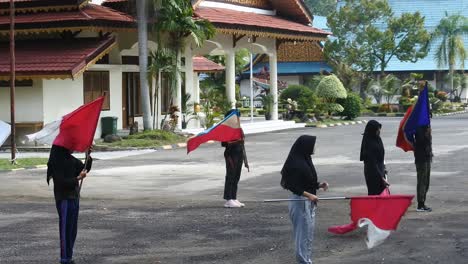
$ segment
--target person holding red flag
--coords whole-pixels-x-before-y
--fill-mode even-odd
[[[248,163],[246,159],[245,149],[244,142],[244,135],[241,129],[241,138],[231,141],[225,141],[220,144],[225,148],[224,155],[226,164],[226,168],[225,185],[223,198],[226,200],[224,207],[229,208],[238,208],[246,206],[237,199],[238,183],[240,179],[243,163],[248,169]],[[237,116],[237,120],[239,118],[240,114],[239,110],[233,109],[228,111],[225,115],[225,118],[233,114]]]
[[[27,136],[31,140],[52,145],[48,162],[47,177],[47,183],[49,184],[51,178],[54,182],[54,195],[56,203],[56,207],[59,217],[60,243],[61,252],[60,263],[65,264],[73,264],[73,250],[77,234],[77,225],[79,209],[79,200],[81,187],[81,183],[91,169],[92,163],[92,159],[90,155],[92,148],[92,144],[104,99],[104,95],[93,101],[78,108],[55,122],[47,124],[41,131]],[[86,159],[84,164],[72,155],[73,152],[86,152]]]
[[[53,145],[51,149],[50,156],[48,161],[47,178],[48,185],[51,178],[54,182],[54,194],[57,210],[59,217],[60,249],[60,263],[65,264],[73,264],[73,249],[77,234],[79,207],[79,197],[80,187],[79,182],[85,178],[90,170],[92,165],[92,159],[88,154],[87,157],[86,165],[72,155],[72,151],[61,146]]]
[[[286,189],[292,192],[291,199],[289,203],[289,213],[293,228],[293,232],[295,244],[296,259],[298,264],[312,264],[312,253],[313,239],[315,224],[316,204],[319,199],[316,195],[318,189],[328,190],[328,182],[318,182],[316,171],[311,158],[315,150],[316,136],[301,135],[296,141],[292,147],[285,163],[281,171],[281,186]]]

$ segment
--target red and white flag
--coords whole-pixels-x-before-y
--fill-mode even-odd
[[[40,131],[36,133],[26,136],[31,141],[35,141],[44,144],[61,146],[72,151],[83,152],[87,150],[92,144],[97,126],[103,103],[105,97],[99,97],[99,98],[87,104],[83,105],[74,111],[62,117],[61,119],[48,124]]]
[[[240,114],[238,110],[235,110],[227,116],[221,121],[210,128],[189,139],[187,143],[187,154],[199,147],[203,143],[207,142],[211,140],[223,142],[235,141],[243,138],[243,132],[240,123],[239,116]]]
[[[352,197],[350,202],[352,223],[345,225],[328,227],[328,231],[335,234],[344,234],[352,231],[358,228],[367,226],[367,239],[366,244],[369,249],[383,243],[386,238],[390,235],[392,231],[396,230],[399,223],[402,217],[405,213],[410,205],[414,195],[390,195],[387,188],[381,195],[356,197]]]

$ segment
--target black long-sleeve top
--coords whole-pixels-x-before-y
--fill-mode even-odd
[[[316,138],[313,136],[302,136],[297,139],[292,148],[281,172],[282,176],[281,182],[281,186],[295,194],[301,196],[305,191],[315,195],[319,186],[316,170],[312,162],[311,155],[313,154]]]
[[[48,163],[47,178],[47,183],[52,178],[54,182],[54,195],[56,200],[77,199],[79,196],[79,181],[76,179],[84,168],[84,163],[71,155],[70,151],[62,147],[54,145],[52,147]],[[92,158],[88,156],[88,161],[86,165],[86,170],[89,172],[92,166]]]
[[[419,127],[416,131],[414,141],[414,151],[415,163],[419,163],[430,162],[432,161],[433,154],[432,149],[432,136],[429,127]]]

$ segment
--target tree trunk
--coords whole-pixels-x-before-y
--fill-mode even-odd
[[[151,117],[150,96],[147,77],[148,59],[148,51],[147,42],[148,38],[147,29],[147,0],[139,0],[137,2],[138,30],[139,58],[140,77],[141,99],[143,115],[143,120],[144,130],[148,130],[152,129],[151,122]]]
[[[450,89],[452,96],[454,96],[454,68],[453,70],[454,66],[455,65],[450,64],[449,66],[450,80]],[[455,98],[451,98],[453,99]]]

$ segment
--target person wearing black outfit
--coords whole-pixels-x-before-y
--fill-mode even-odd
[[[425,205],[426,195],[429,189],[430,180],[431,164],[433,156],[432,149],[432,139],[431,130],[430,126],[424,126],[417,128],[414,139],[414,152],[415,162],[417,173],[417,198],[418,202],[417,211],[420,212],[430,212],[433,210]]]
[[[380,195],[388,185],[386,178],[386,168],[384,162],[385,152],[382,140],[381,141],[380,132],[382,125],[378,122],[374,120],[370,120],[367,124],[363,136],[360,155],[360,161],[364,161],[364,171],[365,179],[368,191],[368,195]]]
[[[71,155],[71,151],[61,146],[53,145],[51,149],[50,156],[48,161],[47,178],[48,185],[51,178],[54,182],[54,194],[56,202],[56,206],[59,217],[60,247],[60,263],[65,264],[73,264],[73,249],[77,234],[77,225],[79,209],[79,193],[80,191],[79,182],[86,177],[92,166],[92,159],[88,154],[88,159],[86,166],[78,159]]]
[[[292,192],[290,197],[292,201],[289,202],[289,214],[293,227],[293,234],[295,242],[295,252],[297,262],[301,264],[308,264],[312,263],[312,248],[315,222],[316,204],[318,200],[316,193],[319,188],[328,189],[328,182],[319,183],[317,177],[317,173],[311,158],[314,153],[316,138],[315,136],[302,135],[298,138],[292,147],[285,163],[281,171],[282,176],[281,181],[281,186],[286,189]]]
[[[224,207],[229,208],[237,208],[246,206],[237,199],[237,195],[238,183],[240,179],[243,163],[248,168],[246,160],[245,150],[244,145],[244,136],[240,139],[235,141],[225,142],[220,143],[225,149],[224,154],[226,165],[225,187],[224,190],[224,198],[226,201]],[[226,117],[235,111],[238,117],[240,113],[237,109],[232,109],[225,114],[225,118]]]

